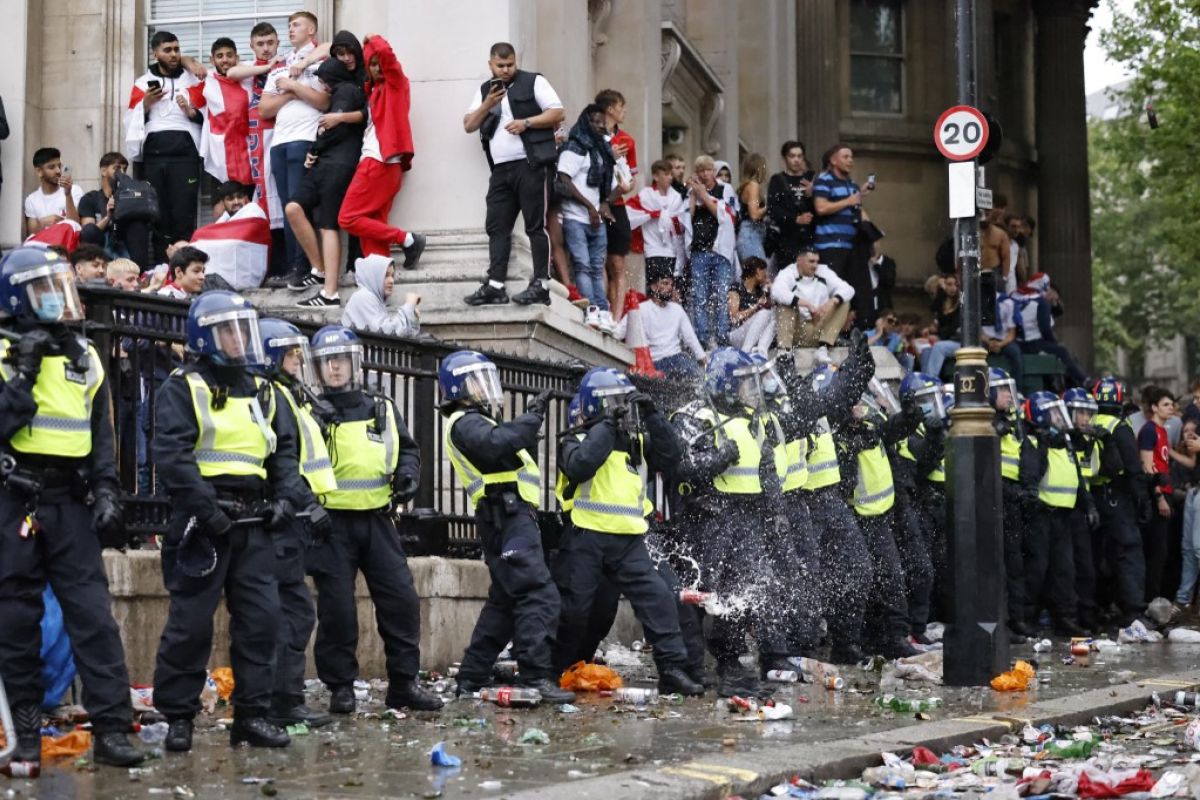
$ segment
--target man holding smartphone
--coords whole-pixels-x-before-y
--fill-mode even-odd
[[[485,228],[489,239],[489,270],[479,289],[464,300],[468,305],[503,304],[510,302],[505,289],[513,229],[518,213],[523,217],[533,259],[533,278],[528,288],[511,298],[518,304],[549,303],[548,278],[550,242],[545,226],[547,192],[557,155],[553,129],[565,118],[562,103],[548,81],[539,74],[518,70],[515,49],[508,42],[498,42],[491,47],[489,62],[492,78],[481,84],[462,121],[467,134],[478,131],[491,171],[488,190]]]
[[[195,230],[201,169],[199,150],[202,115],[197,106],[204,105],[201,82],[184,68],[178,38],[168,31],[158,30],[149,41],[155,60],[146,73],[135,81],[123,122],[123,152],[138,167],[136,175],[152,184],[157,193],[160,213],[154,245],[157,261],[165,260],[165,242],[191,238]]]

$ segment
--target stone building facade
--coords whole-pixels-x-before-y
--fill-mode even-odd
[[[887,235],[887,251],[898,260],[901,284],[915,289],[933,269],[933,251],[948,231],[945,164],[932,145],[933,121],[954,99],[953,0],[443,0],[435,4],[407,0],[17,0],[3,1],[8,46],[0,51],[0,88],[14,132],[0,150],[6,179],[0,198],[0,243],[11,244],[20,236],[20,196],[34,186],[28,158],[39,145],[57,145],[84,188],[94,188],[97,159],[118,144],[120,119],[133,79],[145,67],[148,35],[156,26],[172,30],[197,54],[219,35],[232,35],[244,48],[253,19],[285,20],[287,12],[302,5],[319,16],[324,37],[339,28],[383,34],[392,42],[412,82],[416,159],[393,213],[407,228],[432,233],[422,276],[432,309],[447,308],[483,274],[487,244],[482,229],[487,168],[477,137],[463,133],[460,119],[486,71],[487,48],[496,40],[515,43],[522,66],[545,73],[564,100],[569,121],[599,88],[617,87],[628,99],[628,128],[637,140],[643,166],[668,151],[690,158],[705,152],[736,165],[747,152],[761,152],[776,170],[780,143],[798,136],[814,158],[838,140],[855,147],[859,178],[875,171],[879,188],[866,205]],[[1068,303],[1058,331],[1071,347],[1088,361],[1091,333],[1087,167],[1082,52],[1092,0],[978,0],[981,104],[1004,125],[1004,146],[988,170],[988,185],[1010,198],[1012,208],[1036,215],[1038,263],[1053,275]]]

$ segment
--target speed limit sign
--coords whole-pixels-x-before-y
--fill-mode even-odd
[[[981,153],[987,144],[989,132],[988,124],[982,112],[972,106],[960,105],[948,109],[938,118],[934,131],[934,141],[939,151],[950,161],[965,161],[973,159]]]

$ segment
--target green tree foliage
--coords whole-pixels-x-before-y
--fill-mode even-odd
[[[1128,348],[1137,363],[1146,341],[1193,331],[1200,316],[1196,301],[1200,296],[1200,125],[1200,0],[1137,0],[1128,14],[1114,8],[1113,25],[1100,39],[1111,60],[1122,63],[1133,77],[1128,85],[1114,95],[1123,111],[1115,119],[1091,122],[1090,132],[1093,274],[1098,364],[1111,368],[1116,347]],[[1151,129],[1144,109],[1148,101],[1152,104],[1160,127]]]

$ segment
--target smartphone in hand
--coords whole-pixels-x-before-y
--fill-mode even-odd
[[[876,187],[876,173],[869,173],[867,179],[865,187],[869,191],[873,191]]]

